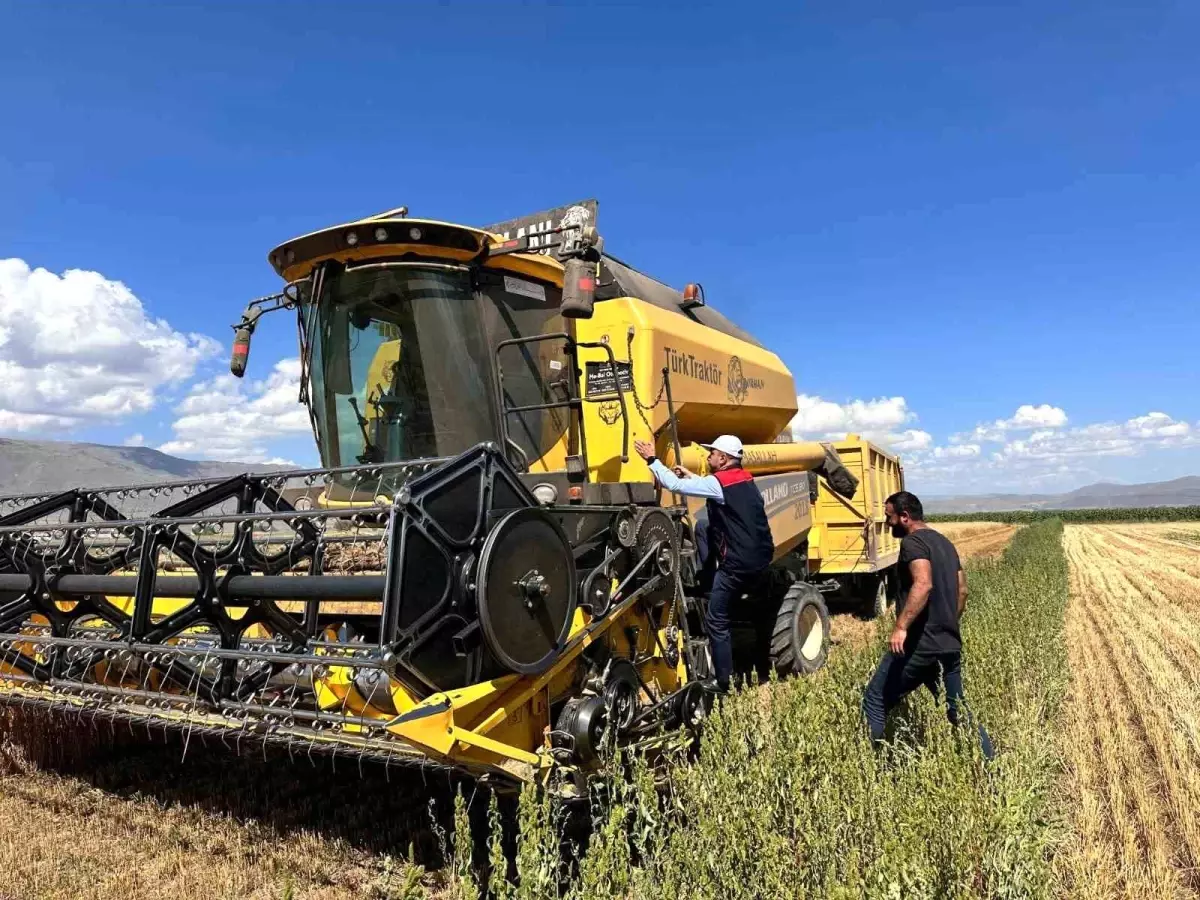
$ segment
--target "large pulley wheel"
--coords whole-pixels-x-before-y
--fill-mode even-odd
[[[477,593],[479,618],[486,644],[498,662],[511,671],[526,675],[537,674],[545,670],[562,650],[571,624],[577,601],[576,570],[571,546],[560,525],[543,510],[525,507],[505,515],[486,537],[480,558]]]
[[[679,530],[675,521],[664,511],[657,509],[641,511],[636,521],[636,535],[634,547],[635,565],[653,551],[653,555],[642,570],[643,578],[660,577],[660,585],[645,596],[647,604],[655,608],[669,601],[674,594],[673,577],[679,554]]]

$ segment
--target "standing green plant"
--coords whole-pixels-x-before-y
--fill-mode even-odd
[[[1049,858],[1060,828],[1052,813],[1051,792],[1059,770],[1053,735],[1067,677],[1063,630],[1067,577],[1059,521],[1045,521],[1018,532],[1002,559],[969,565],[971,601],[964,623],[967,694],[974,713],[985,721],[999,748],[999,759],[987,766],[969,729],[954,730],[931,695],[916,695],[898,712],[884,752],[872,750],[860,712],[861,694],[883,643],[838,655],[817,676],[770,682],[735,692],[706,722],[698,760],[667,759],[665,789],[659,790],[646,764],[635,759],[623,772],[615,763],[607,790],[594,799],[595,826],[572,881],[564,886],[556,876],[560,841],[545,803],[528,790],[521,802],[517,857],[520,897],[659,898],[665,896],[739,898],[1043,897],[1051,892]]]

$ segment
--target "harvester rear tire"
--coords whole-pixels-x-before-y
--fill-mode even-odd
[[[798,581],[789,588],[777,612],[770,639],[770,661],[776,672],[781,676],[813,673],[823,666],[827,658],[830,638],[830,623],[828,610],[819,592],[813,585]]]

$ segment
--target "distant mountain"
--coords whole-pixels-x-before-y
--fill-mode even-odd
[[[219,477],[274,467],[243,463],[195,461],[178,458],[147,447],[130,447],[56,441],[31,441],[0,438],[0,495],[58,491],[76,487],[120,486],[162,481]]]
[[[922,503],[929,513],[957,513],[1036,509],[1062,510],[1071,509],[1200,505],[1200,476],[1186,476],[1168,481],[1130,485],[1098,483],[1060,494],[992,494],[939,497],[931,496]]]

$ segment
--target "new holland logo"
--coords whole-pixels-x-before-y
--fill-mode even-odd
[[[764,387],[764,380],[757,378],[749,378],[744,375],[741,361],[738,356],[732,356],[729,361],[727,375],[727,396],[731,402],[740,405],[747,399],[750,390],[758,390]]]

